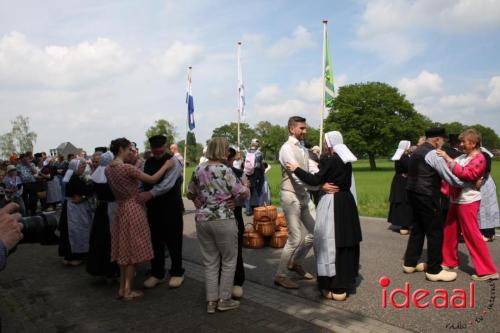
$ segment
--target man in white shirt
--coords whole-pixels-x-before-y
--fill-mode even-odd
[[[300,263],[305,257],[313,245],[313,235],[315,220],[315,207],[309,196],[308,190],[318,190],[318,188],[309,186],[303,182],[292,173],[286,169],[286,163],[293,163],[297,164],[304,170],[309,171],[308,163],[309,157],[307,149],[303,146],[303,141],[307,130],[306,119],[295,115],[288,120],[289,140],[280,148],[279,157],[282,171],[281,194],[280,192],[281,202],[287,223],[288,229],[288,239],[282,252],[279,267],[274,280],[275,284],[290,289],[296,289],[299,287],[297,283],[290,279],[288,275],[289,270],[294,271],[300,275],[303,279],[313,279],[312,275],[304,270]],[[331,184],[324,184],[321,189],[327,192],[335,191],[336,187]],[[305,227],[308,235],[302,236],[302,227]]]

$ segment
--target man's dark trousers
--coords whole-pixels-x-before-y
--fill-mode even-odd
[[[408,198],[413,210],[413,218],[414,226],[411,231],[404,259],[404,266],[415,267],[420,259],[422,252],[424,240],[427,236],[428,262],[427,272],[430,274],[438,274],[441,270],[444,221],[441,210],[440,199],[410,191],[408,191]]]
[[[167,210],[164,202],[152,202],[148,204],[148,220],[150,224],[152,242],[154,257],[151,261],[151,274],[158,279],[163,279],[165,276],[165,247],[167,247],[170,255],[171,263],[170,276],[182,276],[184,272],[182,265],[182,252],[183,230],[183,214],[180,206],[179,208]]]

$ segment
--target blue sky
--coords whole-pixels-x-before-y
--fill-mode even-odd
[[[145,131],[156,119],[165,118],[177,125],[178,139],[184,136],[186,115],[185,94],[187,66],[193,66],[193,88],[198,142],[208,139],[214,127],[236,120],[236,42],[243,41],[243,68],[247,100],[247,121],[251,124],[264,120],[284,124],[290,115],[304,115],[314,127],[319,123],[321,59],[322,55],[322,19],[329,19],[329,38],[337,86],[356,82],[381,81],[398,87],[416,107],[418,111],[437,121],[456,121],[488,125],[500,132],[500,1],[487,0],[353,1],[136,1],[0,1],[0,108],[3,120],[0,124],[0,134],[9,130],[8,120],[19,114],[30,116],[33,129],[39,134],[36,150],[47,150],[66,140],[88,150],[107,143],[115,137],[124,136],[143,144]]]

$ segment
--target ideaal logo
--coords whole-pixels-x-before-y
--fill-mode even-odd
[[[390,285],[391,281],[388,277],[384,276],[379,279],[379,283],[382,288],[382,308],[387,308],[388,303],[395,308],[409,308],[411,303],[415,308],[426,308],[431,306],[437,309],[449,308],[449,307],[457,309],[473,309],[475,304],[475,286],[473,282],[470,282],[468,289],[453,289],[451,293],[448,290],[440,288],[436,289],[432,292],[424,288],[420,288],[413,291],[412,292],[410,283],[406,281],[404,288],[396,288],[389,292],[386,288]],[[397,302],[396,297],[401,300],[401,302]]]
[[[469,319],[465,318],[457,322],[449,322],[445,324],[445,328],[451,330],[459,330],[471,328],[483,322],[494,309],[496,297],[496,285],[494,281],[489,281],[490,296],[486,303],[475,308],[475,286],[473,282],[470,283],[468,288],[458,289],[454,289],[450,292],[445,289],[435,289],[432,294],[428,289],[420,288],[412,291],[410,283],[406,282],[404,288],[396,288],[389,292],[387,289],[392,281],[388,277],[384,276],[379,279],[379,283],[382,288],[382,307],[387,308],[389,303],[394,308],[400,309],[403,308],[410,308],[410,303],[416,308],[427,308],[431,306],[437,309],[451,308],[460,309],[468,309],[473,310]],[[401,301],[399,304],[396,298]]]

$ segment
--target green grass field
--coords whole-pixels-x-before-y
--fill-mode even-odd
[[[388,200],[391,182],[394,174],[393,161],[377,160],[377,171],[370,171],[368,160],[362,160],[354,163],[353,168],[356,185],[359,211],[361,216],[366,216],[387,217],[388,209]],[[279,193],[281,177],[281,172],[279,164],[272,164],[272,168],[267,175],[271,190],[273,204],[279,205]],[[492,175],[497,185],[500,184],[500,160],[494,160],[492,167]],[[189,180],[194,169],[194,166],[186,169],[186,178]],[[499,197],[499,189],[497,186],[497,197]]]

